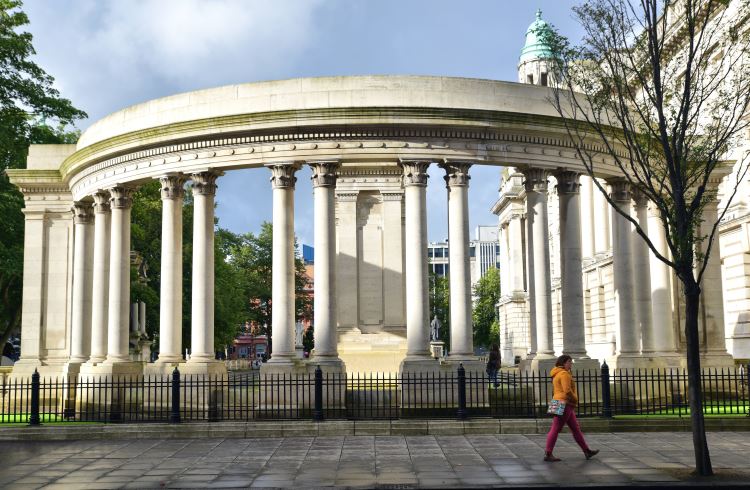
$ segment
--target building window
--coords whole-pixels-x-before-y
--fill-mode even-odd
[[[541,85],[543,86],[547,86],[548,84],[548,77],[547,73],[541,73]]]
[[[433,250],[435,249],[431,248],[428,248],[428,257],[431,258],[433,257]]]
[[[469,250],[469,254],[471,258],[474,258],[476,255],[476,247],[474,246],[470,246]]]
[[[438,276],[444,276],[445,274],[444,268],[444,264],[435,264],[435,274]]]
[[[528,74],[527,77],[527,83],[530,84],[534,84],[534,81],[533,74]]]

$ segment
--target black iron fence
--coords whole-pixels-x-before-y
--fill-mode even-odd
[[[0,423],[91,422],[169,422],[234,420],[329,419],[465,418],[471,417],[522,418],[544,417],[553,392],[550,378],[543,373],[500,372],[496,383],[481,372],[465,370],[461,365],[456,371],[430,373],[378,374],[326,373],[317,368],[314,373],[301,375],[259,375],[255,373],[208,376],[181,375],[178,370],[166,377],[96,378],[45,379],[36,374],[30,379],[5,382],[0,393]],[[680,369],[610,370],[605,363],[601,369],[574,373],[579,397],[578,415],[584,417],[606,417],[638,415],[661,416],[689,416],[686,372]],[[750,415],[747,365],[729,369],[704,369],[702,373],[703,407],[707,415]]]

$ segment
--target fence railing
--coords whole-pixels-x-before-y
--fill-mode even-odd
[[[550,377],[540,372],[500,372],[496,384],[483,373],[466,370],[461,365],[456,371],[431,373],[377,374],[326,373],[318,368],[315,373],[299,375],[261,375],[254,373],[225,376],[182,375],[176,368],[170,377],[144,376],[127,378],[81,377],[46,379],[36,373],[28,380],[13,380],[2,384],[0,394],[0,423],[91,422],[187,422],[192,421],[305,419],[310,420],[343,419],[357,420],[378,419],[495,417],[500,418],[534,418],[544,416],[553,392]],[[689,416],[686,371],[677,369],[624,369],[611,371],[605,363],[601,369],[574,373],[579,396],[578,415],[582,417],[610,417],[632,415]],[[704,369],[701,376],[704,413],[712,415],[750,415],[750,398],[746,365],[730,369]]]

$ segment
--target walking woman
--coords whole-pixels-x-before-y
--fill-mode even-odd
[[[552,454],[559,433],[567,423],[576,442],[582,449],[587,460],[597,454],[600,450],[591,450],[587,444],[576,417],[575,412],[578,402],[578,397],[575,382],[571,374],[572,364],[572,358],[568,355],[562,355],[557,358],[555,366],[551,371],[553,387],[553,399],[565,403],[563,415],[554,415],[550,430],[547,436],[544,462],[556,462],[561,460]]]

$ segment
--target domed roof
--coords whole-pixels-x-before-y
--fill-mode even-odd
[[[552,29],[549,24],[541,18],[542,14],[542,10],[537,10],[535,21],[531,23],[526,32],[526,41],[521,53],[519,62],[521,63],[535,59],[548,58],[552,58],[552,52],[549,46],[538,39],[537,33],[541,31],[548,31]]]

